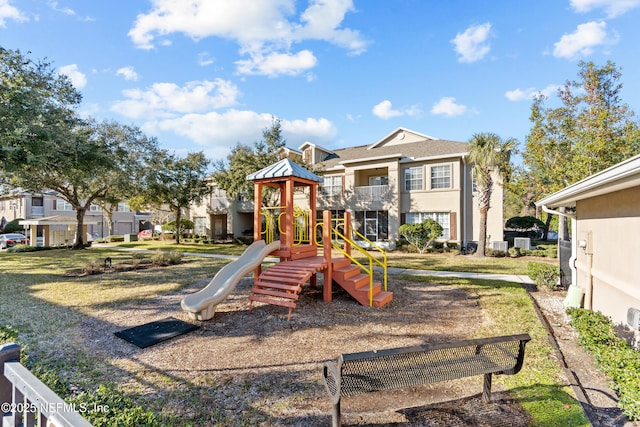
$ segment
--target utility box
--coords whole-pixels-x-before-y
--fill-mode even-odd
[[[124,241],[127,242],[133,242],[138,241],[138,237],[137,234],[125,234],[124,237]]]
[[[514,238],[514,247],[521,248],[519,249],[531,250],[531,239],[529,238],[518,237]]]
[[[496,251],[507,252],[508,250],[508,242],[506,241],[495,241],[491,242],[491,248]]]

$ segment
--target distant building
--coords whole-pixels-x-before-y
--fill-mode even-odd
[[[35,232],[39,242],[50,245],[72,243],[75,233],[76,213],[70,204],[53,191],[48,191],[41,193],[35,193],[18,190],[0,194],[0,221],[3,217],[8,222],[18,219],[23,219],[26,227],[33,227],[34,231],[29,232],[30,235]],[[110,234],[133,234],[139,231],[141,225],[149,221],[151,214],[132,211],[124,201],[113,208],[111,225],[112,229]],[[109,234],[109,217],[99,205],[92,205],[85,215],[85,241],[89,241]],[[32,245],[36,243],[32,237]],[[45,229],[51,233],[44,233]]]
[[[325,179],[318,194],[318,210],[330,210],[339,216],[347,209],[352,211],[357,229],[372,241],[396,242],[399,238],[398,229],[401,224],[419,222],[431,217],[443,226],[443,240],[464,244],[478,239],[479,211],[474,197],[475,191],[471,165],[468,161],[468,147],[466,143],[438,139],[403,128],[399,128],[372,144],[331,150],[309,142],[304,143],[298,150],[288,150]],[[253,201],[242,198],[231,199],[212,182],[212,191],[208,200],[198,206],[193,206],[190,215],[196,226],[196,232],[215,238],[231,236],[252,235],[253,217]],[[488,217],[488,241],[499,241],[503,240],[503,189],[497,176]]]

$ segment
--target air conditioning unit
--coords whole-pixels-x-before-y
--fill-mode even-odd
[[[635,331],[640,331],[640,309],[633,308],[629,308],[627,314],[627,322],[630,327]]]
[[[531,249],[531,239],[529,238],[516,237],[515,239],[514,237],[514,247],[517,247],[522,249],[529,250]]]

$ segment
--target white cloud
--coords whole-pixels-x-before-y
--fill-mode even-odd
[[[522,89],[518,88],[505,93],[505,97],[509,100],[514,102],[526,100],[532,100],[535,95],[541,94],[548,98],[558,90],[562,86],[551,84],[541,90],[538,90],[534,88],[530,88]]]
[[[218,148],[212,158],[222,158],[228,153],[229,149],[239,142],[249,145],[261,139],[263,129],[271,127],[273,116],[270,114],[251,111],[231,109],[223,113],[211,112],[200,114],[187,114],[173,119],[152,121],[146,123],[143,127],[144,131],[149,133],[166,132],[171,132],[190,139],[201,145]],[[289,120],[281,119],[283,136],[289,146],[296,147],[308,140],[321,144],[327,144],[334,141],[337,133],[336,129],[330,121],[326,119],[307,118],[303,120]]]
[[[139,77],[133,66],[129,66],[120,68],[116,71],[116,75],[121,76],[126,80],[131,81],[137,81]]]
[[[405,108],[401,110],[393,109],[391,101],[385,100],[378,104],[373,107],[372,112],[376,117],[386,120],[395,117],[406,116],[410,116],[414,117],[420,115],[421,112],[418,106],[412,106]]]
[[[555,57],[572,59],[587,56],[593,53],[596,46],[605,45],[609,45],[617,43],[616,37],[608,37],[606,30],[606,22],[602,21],[598,22],[593,21],[587,23],[578,25],[576,29],[573,33],[563,35],[559,41],[554,44],[553,54]]]
[[[64,66],[59,68],[59,73],[67,76],[71,81],[71,82],[76,89],[82,89],[86,86],[87,82],[86,75],[79,70],[77,64],[72,64]]]
[[[212,58],[211,58],[208,52],[202,52],[198,54],[198,64],[201,66],[207,66],[212,64],[216,61]]]
[[[189,82],[182,87],[172,83],[156,83],[146,90],[136,89],[122,91],[127,99],[115,102],[111,110],[132,119],[148,119],[158,117],[170,118],[182,114],[205,111],[213,109],[229,107],[235,105],[240,94],[238,88],[230,82],[220,79],[212,81],[197,81]]]
[[[316,66],[317,60],[311,51],[307,50],[303,50],[296,54],[282,53],[271,53],[265,56],[260,54],[251,55],[251,59],[238,61],[236,63],[239,74],[253,75],[265,75],[271,77],[275,77],[279,75],[298,75]]]
[[[64,7],[59,7],[59,5],[57,1],[49,1],[49,5],[54,11],[70,16],[72,16],[84,21],[94,21],[94,19],[90,17],[81,17],[72,9],[68,7],[62,6]]]
[[[24,22],[28,20],[27,16],[21,11],[17,8],[11,4],[11,0],[0,0],[0,27],[5,28],[7,20],[12,20],[18,22]]]
[[[250,59],[236,62],[240,73],[273,75],[277,73],[296,76],[302,69],[316,64],[315,56],[307,49],[296,53],[290,53],[292,44],[307,40],[322,40],[346,49],[349,53],[358,54],[365,50],[367,44],[358,31],[340,27],[347,12],[353,11],[353,0],[310,0],[308,8],[296,16],[296,0],[274,0],[266,1],[244,0],[192,0],[187,3],[170,0],[152,0],[152,9],[147,13],[139,14],[128,35],[138,48],[151,49],[166,40],[166,36],[179,32],[195,40],[211,37],[220,37],[238,42],[240,55],[249,55]]]
[[[463,33],[457,33],[455,38],[450,41],[455,45],[455,50],[458,55],[458,62],[471,63],[480,60],[486,56],[490,50],[490,46],[487,41],[490,35],[491,24],[489,23],[477,25],[468,27]]]
[[[640,6],[640,0],[570,0],[571,5],[576,12],[583,13],[589,12],[594,9],[600,8],[605,10],[609,18],[613,18],[622,15],[628,11]]]
[[[438,102],[434,104],[430,112],[437,115],[443,115],[451,117],[461,115],[468,111],[468,107],[456,103],[456,98],[452,97],[442,97]]]

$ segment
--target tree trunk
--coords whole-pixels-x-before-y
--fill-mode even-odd
[[[544,233],[541,239],[546,241],[548,238],[548,233],[550,225],[552,219],[552,215],[549,213],[547,213],[547,217],[545,223]]]
[[[488,209],[484,208],[480,208],[479,229],[478,246],[476,251],[475,256],[480,257],[485,257],[486,242],[487,230],[487,219]]]
[[[181,217],[181,210],[182,209],[178,208],[176,214],[176,227],[175,225],[176,233],[176,244],[180,244],[181,226],[180,227]]]
[[[86,212],[86,208],[76,209],[76,216],[77,222],[76,226],[75,241],[72,249],[84,249],[84,230],[83,232],[84,226],[84,217]]]

